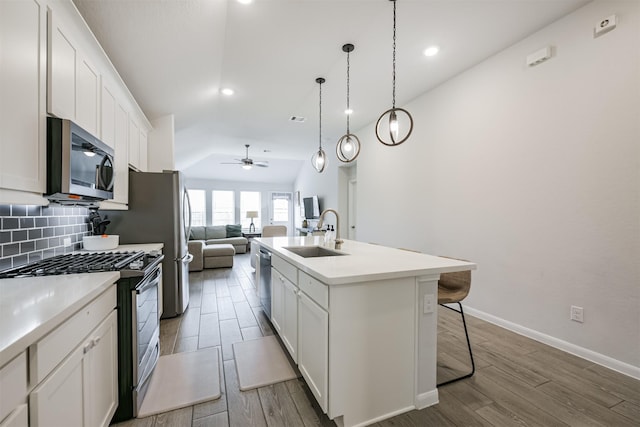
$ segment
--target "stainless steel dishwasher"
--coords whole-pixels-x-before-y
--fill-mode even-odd
[[[263,310],[269,319],[271,318],[271,253],[260,247],[259,258],[259,288],[258,293]]]

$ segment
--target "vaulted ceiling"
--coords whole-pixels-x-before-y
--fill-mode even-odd
[[[149,119],[175,114],[175,165],[190,177],[268,182],[292,182],[301,167],[311,167],[309,160],[318,145],[318,87],[316,77],[326,77],[323,87],[323,146],[332,155],[337,140],[345,131],[346,55],[341,48],[344,43],[353,43],[356,49],[351,55],[351,129],[358,129],[376,120],[391,105],[392,3],[387,0],[254,0],[249,5],[232,0],[73,0],[76,5]],[[590,0],[397,0],[397,104],[402,105],[581,6]],[[270,167],[245,171],[239,165],[220,165],[245,156],[245,144],[250,144],[250,158],[269,161]],[[433,58],[421,54],[430,45],[438,45],[441,51]],[[224,96],[220,90],[227,87],[235,91],[233,96]],[[289,121],[291,116],[306,117],[303,123]]]

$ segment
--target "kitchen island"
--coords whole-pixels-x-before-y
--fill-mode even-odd
[[[306,257],[294,253],[314,252],[308,247],[323,246],[323,237],[275,237],[255,239],[262,249],[270,252],[272,257],[271,283],[272,322],[321,407],[340,426],[364,426],[413,409],[420,409],[437,403],[436,368],[437,284],[441,273],[476,269],[476,264],[359,242],[346,240],[336,254],[328,256]]]

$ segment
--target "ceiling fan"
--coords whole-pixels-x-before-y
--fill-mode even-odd
[[[245,144],[246,150],[246,154],[245,158],[241,159],[236,159],[235,158],[236,162],[223,162],[220,164],[235,164],[242,165],[242,169],[250,170],[253,166],[262,167],[268,167],[268,162],[264,161],[255,161],[248,157],[248,150],[250,146],[249,144]]]

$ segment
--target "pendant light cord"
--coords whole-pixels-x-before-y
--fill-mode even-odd
[[[322,139],[321,135],[322,129],[322,82],[319,82],[319,148],[321,151],[322,147],[321,140]]]
[[[393,4],[393,58],[392,89],[393,94],[392,95],[392,108],[396,109],[395,108],[396,90],[396,0],[392,0]]]
[[[350,97],[350,52],[347,52],[347,92],[346,90],[347,98],[347,111],[351,110],[350,109],[350,101],[349,103]],[[350,132],[350,113],[351,112],[347,113],[347,134],[351,133]]]

